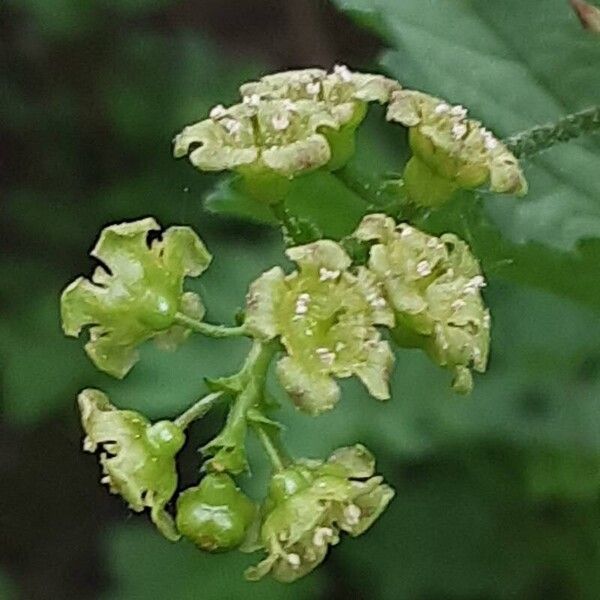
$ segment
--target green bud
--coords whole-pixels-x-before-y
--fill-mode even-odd
[[[227,474],[207,474],[198,486],[187,489],[178,496],[176,523],[181,534],[203,550],[210,552],[224,552],[236,548],[244,541],[247,531],[255,516],[255,507],[248,497],[237,488],[233,480]]]
[[[162,234],[162,238],[148,243],[148,233],[161,231],[155,219],[147,218],[138,221],[110,226],[103,230],[91,255],[104,263],[95,270],[91,280],[80,277],[67,286],[61,297],[61,312],[63,328],[66,335],[78,337],[83,329],[89,326],[89,340],[85,347],[87,354],[99,369],[119,378],[124,377],[138,360],[137,346],[152,337],[164,347],[171,348],[182,342],[189,334],[188,330],[174,323],[176,313],[180,312],[200,320],[204,314],[204,308],[199,297],[191,292],[183,293],[183,283],[186,276],[198,276],[208,267],[211,257],[197,235],[189,227],[171,227]]]
[[[279,336],[287,352],[277,365],[278,378],[299,409],[315,414],[331,409],[339,399],[340,391],[334,377],[342,378],[357,375],[373,396],[379,399],[389,399],[388,381],[393,359],[388,343],[382,340],[376,325],[394,326],[393,313],[384,298],[382,284],[366,269],[360,266],[354,274],[348,271],[351,260],[339,244],[329,240],[322,240],[311,244],[288,249],[287,256],[298,264],[299,270],[287,276],[278,266],[265,273],[251,285],[247,299],[246,326],[253,335],[266,340]]]
[[[494,192],[524,195],[527,191],[527,184],[517,160],[507,147],[477,121],[466,118],[467,110],[461,106],[453,106],[439,99],[420,92],[409,90],[394,91],[388,108],[387,119],[400,123],[409,128],[409,143],[414,155],[406,167],[404,178],[409,196],[415,203],[425,206],[438,206],[450,198],[456,189],[476,189],[489,182],[489,189]]]
[[[283,582],[291,582],[309,573],[325,559],[329,546],[338,544],[342,530],[355,537],[366,531],[386,508],[394,495],[393,489],[384,484],[381,477],[373,476],[375,466],[373,457],[363,445],[338,449],[327,461],[305,461],[292,466],[280,474],[274,474],[270,489],[276,489],[279,496],[279,502],[267,502],[263,508],[263,520],[260,531],[260,540],[267,554],[267,558],[245,572],[249,580],[257,580],[269,573],[276,579]],[[287,487],[281,495],[283,481]],[[310,478],[306,477],[305,472],[310,473]]]
[[[394,340],[402,346],[423,348],[436,363],[453,371],[454,375],[453,386],[456,392],[465,393],[472,389],[471,367],[480,372],[485,372],[489,349],[490,317],[481,297],[481,289],[486,285],[479,266],[466,244],[452,234],[444,234],[439,238],[426,234],[407,224],[398,225],[390,218],[382,214],[373,214],[364,218],[355,233],[356,238],[365,241],[376,240],[370,251],[369,268],[378,278],[384,287],[386,297],[395,312],[396,327],[393,331]]]
[[[288,498],[292,495],[302,490],[307,488],[310,484],[313,478],[309,470],[299,465],[294,465],[274,474],[269,484],[269,498],[276,504],[281,502]]]
[[[133,511],[140,512],[147,507],[151,509],[151,518],[163,535],[172,541],[179,537],[171,517],[164,509],[176,490],[177,476],[174,457],[181,448],[185,440],[184,433],[173,423],[164,420],[153,425],[142,415],[134,411],[120,410],[112,405],[105,394],[98,390],[86,389],[80,393],[78,399],[82,424],[86,434],[84,450],[94,452],[101,446],[100,460],[104,475],[102,482],[108,484],[110,491],[123,497]]]
[[[174,456],[183,446],[185,442],[185,435],[181,429],[171,421],[160,421],[150,426],[146,431],[146,436],[150,444],[155,448],[157,453],[163,456]]]

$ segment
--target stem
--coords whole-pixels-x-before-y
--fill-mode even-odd
[[[224,392],[219,391],[207,395],[199,400],[179,416],[172,422],[184,431],[193,421],[202,417],[211,410],[224,394]]]
[[[203,322],[178,312],[175,316],[175,323],[188,328],[195,332],[214,338],[219,338],[238,337],[248,335],[244,325],[235,327],[229,327],[222,325],[216,325]]]
[[[286,246],[291,246],[309,243],[319,239],[323,237],[323,233],[314,223],[307,219],[291,215],[283,203],[271,205],[271,212],[282,228],[283,235]]]
[[[517,158],[525,158],[532,157],[547,149],[561,142],[567,142],[580,136],[600,130],[600,106],[593,106],[578,112],[567,115],[555,123],[537,126],[509,137],[504,142]]]
[[[239,373],[242,390],[235,399],[227,416],[225,426],[218,435],[203,448],[203,452],[213,455],[211,460],[214,466],[220,471],[226,470],[235,473],[241,472],[247,467],[244,448],[248,422],[247,413],[262,397],[269,365],[278,347],[277,342],[262,343],[255,340],[244,365]]]
[[[280,471],[284,469],[286,461],[282,455],[282,453],[275,441],[266,429],[266,427],[257,422],[253,422],[252,426],[264,448],[267,455],[268,456],[275,471]]]
[[[242,373],[247,376],[248,380],[242,391],[236,399],[228,416],[226,428],[230,426],[235,428],[240,422],[245,421],[247,411],[256,403],[263,391],[265,383],[267,371],[272,358],[277,349],[276,343],[270,343],[264,344],[255,340],[247,359],[242,369]]]

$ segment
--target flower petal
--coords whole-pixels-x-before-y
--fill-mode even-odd
[[[355,373],[361,380],[372,396],[380,400],[385,400],[390,398],[389,385],[389,379],[394,360],[394,356],[387,341],[377,341],[369,344],[367,352],[367,359],[365,363],[360,365],[355,368]]]
[[[302,364],[287,355],[277,363],[277,372],[280,383],[293,400],[297,407],[310,414],[316,415],[332,409],[340,398],[340,391],[339,387],[332,377],[304,369]]]
[[[267,340],[274,338],[279,332],[277,320],[277,308],[285,291],[284,276],[283,270],[279,267],[274,267],[263,274],[251,284],[246,300],[246,308],[245,325],[252,334]]]

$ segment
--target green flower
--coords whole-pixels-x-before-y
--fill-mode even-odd
[[[417,91],[400,90],[394,92],[388,108],[387,120],[399,122],[409,128],[409,140],[413,155],[405,168],[404,181],[411,199],[422,205],[432,206],[444,203],[457,189],[475,189],[488,183],[492,192],[524,195],[527,191],[527,184],[517,160],[507,147],[477,121],[466,118],[467,110],[461,106],[453,106],[440,99]]]
[[[119,378],[124,377],[138,360],[137,346],[152,337],[165,348],[172,348],[182,342],[190,331],[174,323],[176,314],[180,312],[190,317],[201,319],[205,311],[199,296],[191,292],[183,293],[184,276],[198,276],[208,267],[211,257],[197,235],[189,227],[170,227],[159,238],[149,242],[149,234],[161,230],[155,219],[147,218],[138,221],[110,226],[103,230],[91,255],[103,263],[97,268],[90,280],[80,277],[67,286],[61,297],[61,314],[64,333],[77,338],[85,326],[90,326],[90,338],[85,347],[90,358],[99,369]]]
[[[123,497],[133,511],[140,512],[150,507],[152,520],[163,535],[174,542],[179,537],[171,517],[164,509],[176,490],[177,476],[174,457],[184,444],[185,435],[173,422],[163,421],[152,424],[138,412],[118,409],[111,404],[105,394],[96,389],[85,389],[78,396],[82,425],[85,431],[84,450],[94,452],[101,446],[100,460],[104,475],[102,482],[108,484],[110,491]]]
[[[332,74],[315,69],[279,73],[241,86],[243,102],[227,108],[220,105],[212,109],[209,118],[185,128],[174,140],[174,154],[177,158],[188,155],[192,164],[200,170],[209,171],[234,170],[242,175],[248,191],[258,199],[270,202],[277,202],[285,195],[289,179],[324,166],[332,170],[342,167],[354,152],[354,131],[366,114],[366,103],[372,101],[387,102],[393,89],[399,89],[398,84],[381,76],[352,73],[345,67],[337,67]]]
[[[326,462],[316,461],[306,461],[298,463],[274,475],[276,486],[272,483],[270,493],[263,510],[263,518],[259,534],[259,542],[268,555],[262,562],[246,571],[246,577],[250,580],[257,580],[269,573],[278,581],[291,582],[314,570],[326,557],[329,546],[339,543],[341,530],[355,537],[366,531],[384,511],[394,495],[393,489],[384,483],[381,476],[373,477],[375,462],[370,452],[362,445],[338,449]]]
[[[354,275],[348,271],[351,261],[341,246],[331,240],[321,240],[308,245],[287,249],[286,255],[298,264],[299,269],[286,277],[279,266],[269,270],[252,284],[247,299],[246,326],[257,337],[268,340],[279,336],[287,353],[278,363],[277,371],[280,382],[300,409],[314,415],[332,408],[339,399],[340,390],[333,377],[343,378],[355,375],[359,377],[372,395],[380,400],[389,398],[388,382],[393,356],[387,342],[382,341],[375,325],[393,326],[393,314],[382,294],[382,286],[366,268],[360,266]]]
[[[489,312],[484,306],[480,291],[485,284],[479,265],[466,244],[452,234],[444,234],[439,238],[430,236],[406,224],[396,225],[392,219],[382,214],[373,214],[364,218],[354,235],[361,240],[377,240],[370,250],[369,267],[383,283],[388,301],[394,309],[396,318],[395,340],[402,345],[410,347],[422,347],[437,364],[451,369],[454,373],[453,387],[462,394],[472,389],[471,367],[480,372],[485,372],[489,348],[490,322]]]

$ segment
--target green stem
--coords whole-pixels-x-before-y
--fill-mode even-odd
[[[219,391],[207,395],[202,398],[180,415],[173,421],[181,430],[186,429],[193,421],[203,417],[207,413],[211,410],[224,394],[224,392]]]
[[[279,445],[268,431],[266,427],[258,422],[252,422],[252,426],[264,449],[275,471],[280,471],[284,469],[288,461],[281,449]]]
[[[222,325],[217,325],[206,323],[188,316],[182,313],[177,313],[175,316],[175,323],[188,328],[195,332],[214,338],[219,338],[238,337],[247,335],[247,331],[244,325],[235,327],[229,327]]]
[[[239,373],[242,390],[235,399],[229,411],[225,425],[221,432],[203,448],[203,452],[207,453],[213,456],[209,463],[211,467],[219,471],[228,471],[234,473],[241,473],[247,466],[245,451],[245,441],[248,423],[247,414],[250,409],[259,403],[263,396],[268,368],[274,355],[279,350],[276,342],[263,343],[255,341],[244,365]]]
[[[242,369],[242,373],[246,376],[247,380],[243,390],[236,399],[228,416],[228,421],[226,428],[230,426],[234,427],[241,422],[245,422],[247,411],[259,400],[264,388],[268,368],[272,358],[277,350],[277,345],[273,342],[265,344],[255,341],[251,349],[247,359]]]
[[[283,202],[271,205],[271,212],[281,226],[285,243],[287,247],[296,245],[309,243],[324,237],[322,232],[312,221],[290,214],[290,213]]]
[[[588,133],[600,131],[600,106],[593,106],[579,112],[567,115],[555,123],[537,126],[509,137],[503,141],[517,158],[527,158],[532,157],[547,149],[559,143],[566,142]]]

